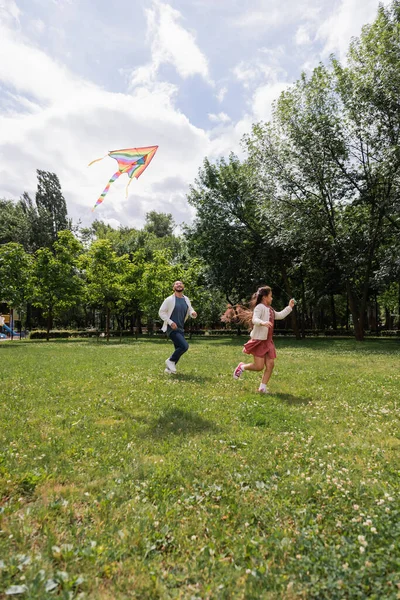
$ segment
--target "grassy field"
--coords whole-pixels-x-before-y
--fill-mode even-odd
[[[348,340],[277,340],[278,357],[268,397],[256,394],[260,374],[245,373],[240,381],[233,381],[231,372],[241,358],[243,340],[194,340],[175,377],[164,375],[164,361],[172,347],[165,340],[113,341],[8,342],[0,345],[0,598],[24,598],[157,599],[362,599],[400,599],[400,342],[370,340],[361,344]]]

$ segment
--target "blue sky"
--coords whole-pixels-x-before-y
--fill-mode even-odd
[[[0,197],[18,199],[23,191],[36,192],[36,168],[57,172],[60,179],[70,215],[87,226],[96,217],[115,225],[142,227],[146,212],[155,210],[172,213],[177,223],[190,222],[194,215],[186,200],[186,193],[206,155],[213,160],[232,151],[240,153],[240,140],[254,122],[270,119],[272,101],[304,71],[309,72],[321,61],[327,62],[332,52],[344,62],[350,37],[359,35],[362,25],[375,19],[379,0],[246,0],[181,0],[116,3],[106,0],[0,0]],[[87,163],[113,149],[159,144],[159,149],[151,165],[139,179],[132,182],[127,200],[123,177],[113,185],[103,204],[92,214],[91,209],[115,169],[116,163],[109,157],[87,169]]]

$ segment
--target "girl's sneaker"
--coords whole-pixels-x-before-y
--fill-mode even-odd
[[[242,374],[244,370],[244,363],[242,362],[241,361],[234,371],[233,376],[234,379],[239,379]]]
[[[266,387],[260,386],[258,390],[259,393],[264,394],[269,394],[269,389]]]

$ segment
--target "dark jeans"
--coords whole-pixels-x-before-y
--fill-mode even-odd
[[[182,332],[174,330],[170,332],[169,336],[173,343],[175,348],[175,350],[171,356],[170,359],[172,362],[177,363],[182,355],[189,349],[189,345],[185,339],[184,335]]]

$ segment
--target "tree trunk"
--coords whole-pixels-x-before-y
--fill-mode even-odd
[[[293,330],[295,334],[296,339],[301,339],[301,336],[298,324],[297,313],[296,307],[295,306],[291,314],[292,324]],[[289,297],[292,298],[293,296],[288,276],[287,277],[286,267],[283,265],[281,268],[282,277],[286,291]]]
[[[143,331],[142,328],[141,315],[141,311],[137,309],[135,321],[135,325],[136,339],[138,338],[138,335],[142,335]]]
[[[398,319],[397,328],[400,332],[400,281],[399,284],[399,288],[398,305]]]
[[[336,331],[337,329],[337,319],[335,307],[334,295],[332,294],[330,294],[331,311],[332,325],[333,330]]]
[[[49,341],[51,325],[52,323],[52,313],[50,310],[48,313],[47,321],[47,325],[46,340]]]
[[[354,331],[356,341],[364,341],[364,314],[363,309],[358,307],[357,301],[353,292],[350,288],[349,284],[347,283],[348,292],[349,306],[353,319]]]
[[[304,340],[306,336],[305,330],[306,308],[305,288],[303,274],[303,270],[301,267],[301,295],[302,299],[301,306],[301,335]]]
[[[25,329],[31,329],[31,305],[28,301],[27,306],[27,308],[25,325]]]
[[[107,307],[106,320],[106,333],[107,341],[109,341],[110,335],[110,312],[111,312],[109,307]]]

